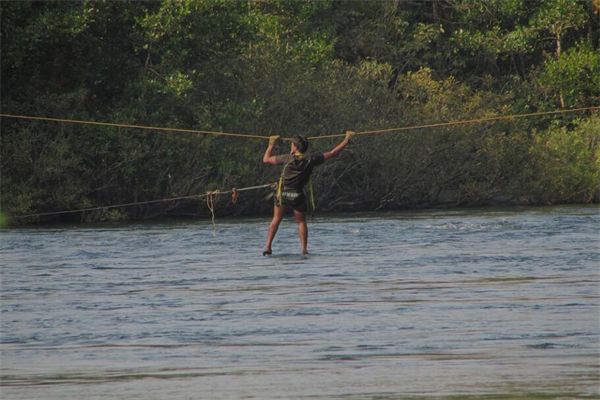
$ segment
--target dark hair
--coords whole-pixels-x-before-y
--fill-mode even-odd
[[[296,135],[293,139],[292,143],[295,144],[299,152],[305,153],[309,146],[309,143],[305,136],[300,135]]]

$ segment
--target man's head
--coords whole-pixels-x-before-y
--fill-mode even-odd
[[[295,150],[300,152],[303,153],[307,151],[309,144],[308,139],[307,141],[306,137],[299,135],[295,135],[292,141],[292,150],[294,150],[293,147],[295,147]]]

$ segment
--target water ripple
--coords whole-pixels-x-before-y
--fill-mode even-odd
[[[268,220],[222,221],[213,236],[212,227],[203,221],[145,225],[0,230],[0,251],[2,255],[0,306],[0,385],[4,399],[78,399],[85,393],[85,399],[290,398],[345,399],[417,397],[458,395],[467,398],[582,398],[599,396],[600,319],[599,208],[579,206],[509,210],[467,210],[342,216],[337,218],[318,217],[310,221],[311,255],[299,257],[296,227],[287,219],[279,230],[273,258],[260,256]]]

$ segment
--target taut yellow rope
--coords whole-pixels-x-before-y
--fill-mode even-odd
[[[592,107],[588,107],[573,109],[558,110],[545,112],[540,112],[521,114],[516,114],[465,120],[461,120],[431,124],[407,126],[405,127],[394,128],[356,132],[355,135],[361,135],[378,134],[420,129],[461,125],[480,123],[519,118],[548,115],[568,113],[597,110],[600,110],[600,106],[594,106]],[[344,137],[346,134],[332,134],[326,135],[308,137],[309,140],[314,140],[339,137]]]
[[[178,128],[162,127],[139,125],[102,122],[81,120],[34,116],[4,114],[0,114],[1,117],[30,120],[34,120],[54,122],[101,126],[106,126],[124,128],[159,131],[169,132],[184,133],[202,134],[222,136],[240,137],[247,138],[268,140],[269,136],[263,136],[251,134],[233,133],[227,132],[211,131],[187,129]]]
[[[269,136],[250,134],[176,128],[114,123],[47,117],[5,114],[0,113],[0,117],[31,120],[90,125],[115,127],[168,132],[200,134],[211,135],[237,137],[253,139],[269,140]],[[356,135],[363,135],[389,133],[420,129],[453,126],[497,121],[502,120],[540,116],[599,110],[600,106],[582,107],[581,108],[558,110],[553,111],[505,115],[465,120],[461,120],[429,124],[408,126],[403,127],[364,131],[356,132]],[[339,137],[345,137],[344,133],[308,137],[309,140],[315,140]],[[282,138],[282,140],[291,140],[291,138]]]

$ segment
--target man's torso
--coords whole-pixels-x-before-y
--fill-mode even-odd
[[[307,155],[300,157],[289,154],[289,155],[278,156],[280,160],[284,162],[284,168],[282,172],[284,190],[289,190],[301,192],[307,183],[314,168],[324,162],[324,158],[323,154]]]

